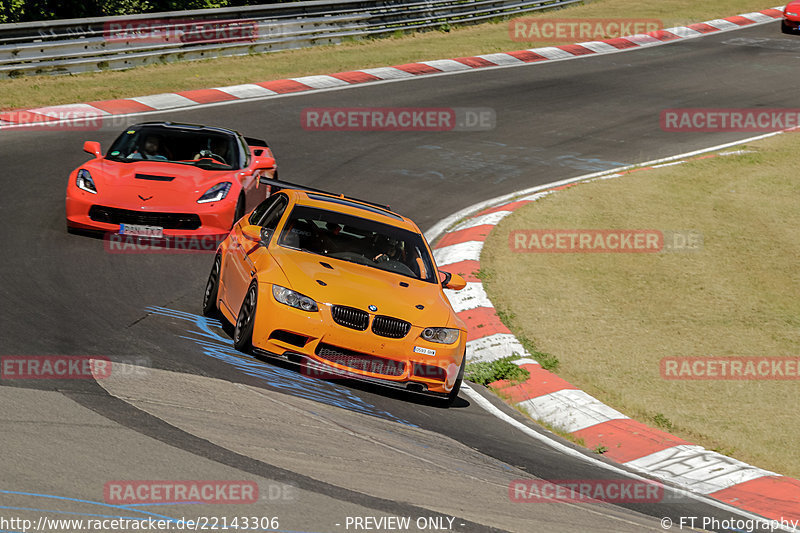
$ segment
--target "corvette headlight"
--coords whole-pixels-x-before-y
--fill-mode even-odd
[[[795,16],[796,18],[797,14],[798,13],[792,12],[786,12],[786,15],[791,16]]]
[[[197,201],[197,203],[204,203],[220,201],[225,198],[231,187],[232,183],[230,182],[222,182],[212,187],[201,196]]]
[[[451,344],[457,341],[459,336],[459,329],[433,327],[429,327],[422,330],[421,338],[431,342],[446,344]]]
[[[80,189],[93,194],[97,194],[97,190],[89,171],[85,169],[79,169],[76,178],[76,186]]]
[[[300,293],[278,285],[273,285],[273,295],[277,301],[286,305],[306,311],[313,312],[318,311],[317,303],[312,299]]]

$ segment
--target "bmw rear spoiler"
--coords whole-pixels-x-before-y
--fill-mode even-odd
[[[356,198],[342,194],[338,194],[304,185],[301,185],[280,180],[276,180],[264,177],[261,177],[259,181],[262,184],[273,186],[273,192],[277,189],[294,189],[311,192],[324,194],[357,202],[379,208],[390,212],[394,214],[389,205],[381,204]]]

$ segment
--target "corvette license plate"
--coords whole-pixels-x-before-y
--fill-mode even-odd
[[[126,224],[120,224],[120,229],[119,233],[122,235],[141,236],[159,238],[163,237],[163,227],[157,226]]]

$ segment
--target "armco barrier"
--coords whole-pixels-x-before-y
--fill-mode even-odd
[[[413,31],[476,23],[491,19],[564,6],[581,0],[432,0],[423,2],[395,1],[334,0],[329,1],[291,2],[271,5],[135,15],[119,17],[103,17],[0,25],[0,78],[47,74],[62,74],[123,69],[150,64],[259,53],[340,43],[344,40],[386,35],[401,31]]]

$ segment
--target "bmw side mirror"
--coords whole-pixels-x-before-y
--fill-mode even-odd
[[[463,277],[458,274],[451,273],[444,271],[438,271],[443,277],[441,283],[444,288],[458,291],[466,287],[466,281]]]

